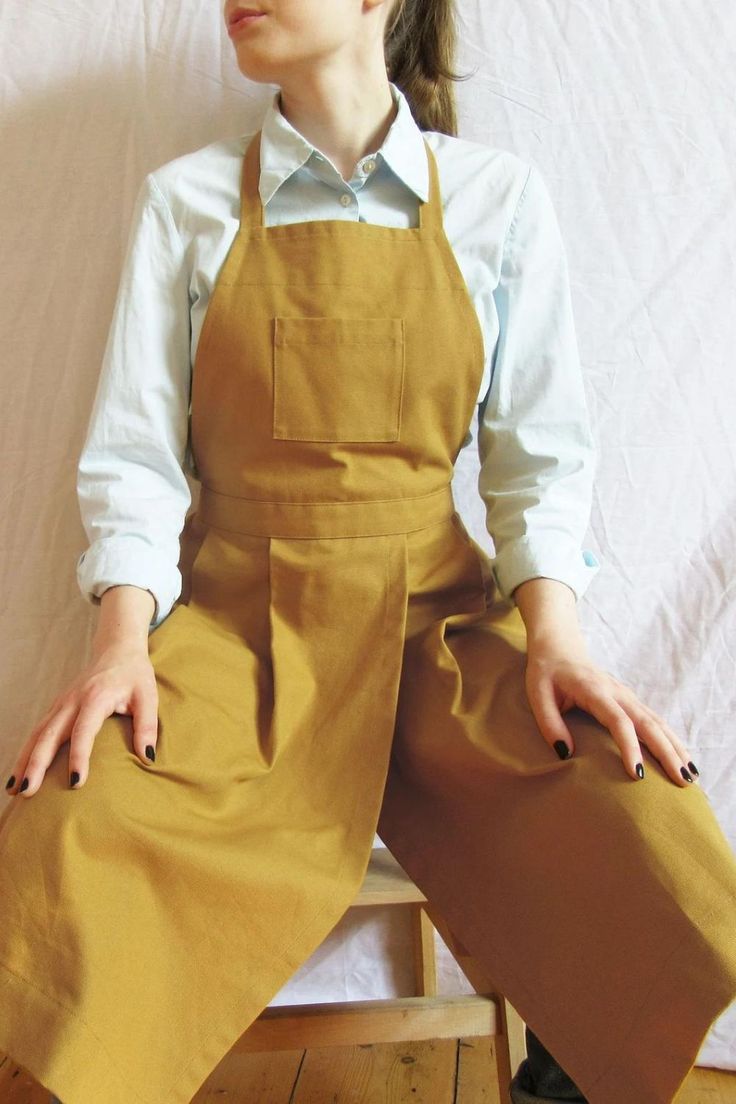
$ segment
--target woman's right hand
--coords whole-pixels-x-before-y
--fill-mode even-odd
[[[69,784],[79,789],[86,782],[93,744],[103,722],[113,713],[130,714],[133,718],[133,749],[145,762],[154,761],[158,727],[158,692],[154,670],[145,643],[135,642],[111,643],[97,654],[70,686],[56,698],[24,743],[15,761],[11,774],[14,781],[6,792],[29,797],[37,792],[58,749],[66,742],[70,742],[68,769]],[[72,777],[78,771],[78,782]]]

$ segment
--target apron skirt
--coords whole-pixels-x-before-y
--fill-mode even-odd
[[[284,540],[209,532],[197,555],[190,602],[179,606],[149,637],[158,686],[160,723],[156,763],[144,763],[132,752],[132,718],[113,714],[96,737],[87,783],[77,792],[67,788],[67,746],[56,755],[36,796],[12,800],[0,819],[0,1046],[68,1104],[185,1104],[246,1028],[338,923],[360,888],[376,832],[593,1104],[664,1104],[674,1096],[714,1019],[736,995],[736,862],[701,787],[677,788],[645,751],[646,778],[629,780],[608,731],[580,709],[566,713],[577,750],[562,762],[540,737],[524,693],[524,623],[494,593],[474,545],[456,515],[411,533],[365,538]]]

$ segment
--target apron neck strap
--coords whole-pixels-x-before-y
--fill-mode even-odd
[[[261,130],[257,130],[250,142],[243,157],[241,188],[241,232],[265,227],[265,211],[259,193]],[[435,157],[427,141],[423,138],[429,169],[429,199],[419,205],[419,234],[431,236],[441,231],[443,225],[441,195],[438,170]]]

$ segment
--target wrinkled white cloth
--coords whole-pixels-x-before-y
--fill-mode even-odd
[[[268,226],[318,219],[342,219],[406,228],[419,225],[419,203],[429,197],[425,137],[438,162],[446,232],[479,317],[485,345],[485,364],[478,402],[479,492],[486,506],[486,525],[494,543],[493,573],[501,593],[508,601],[521,581],[540,576],[565,582],[579,599],[601,566],[595,554],[581,545],[589,521],[596,460],[576,338],[565,250],[549,192],[537,168],[508,151],[432,131],[421,132],[399,87],[390,84],[398,113],[380,149],[361,158],[350,181],[282,115],[277,90],[262,122],[260,193]],[[196,476],[189,436],[191,379],[199,335],[216,279],[239,226],[242,156],[253,134],[220,140],[170,161],[146,176],[139,189],[94,403],[78,467],[77,493],[89,545],[77,562],[77,580],[84,598],[96,604],[108,586],[129,583],[150,590],[156,603],[149,631],[165,620],[181,591],[179,536],[192,498],[184,471]]]

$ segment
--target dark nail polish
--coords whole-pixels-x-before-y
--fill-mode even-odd
[[[636,772],[639,778],[642,779],[644,778],[644,768],[642,763],[637,763],[636,768]]]
[[[688,767],[692,774],[699,777],[699,772],[697,768],[693,762],[689,760]]]
[[[145,753],[149,760],[155,761],[155,751],[153,746],[149,744],[145,749]]]
[[[685,767],[681,767],[681,774],[684,779],[689,782],[693,782],[693,778],[686,769]]]
[[[14,785],[15,781],[15,776],[13,775],[12,774],[6,783],[6,789],[10,788]]]
[[[570,754],[570,749],[564,740],[556,740],[553,745],[556,752],[560,759],[567,759]]]
[[[72,771],[70,778],[70,787],[74,787],[78,783],[80,779],[80,774],[76,771]]]
[[[29,780],[25,777],[22,782],[19,792],[23,792],[24,791],[28,788],[29,784]]]

